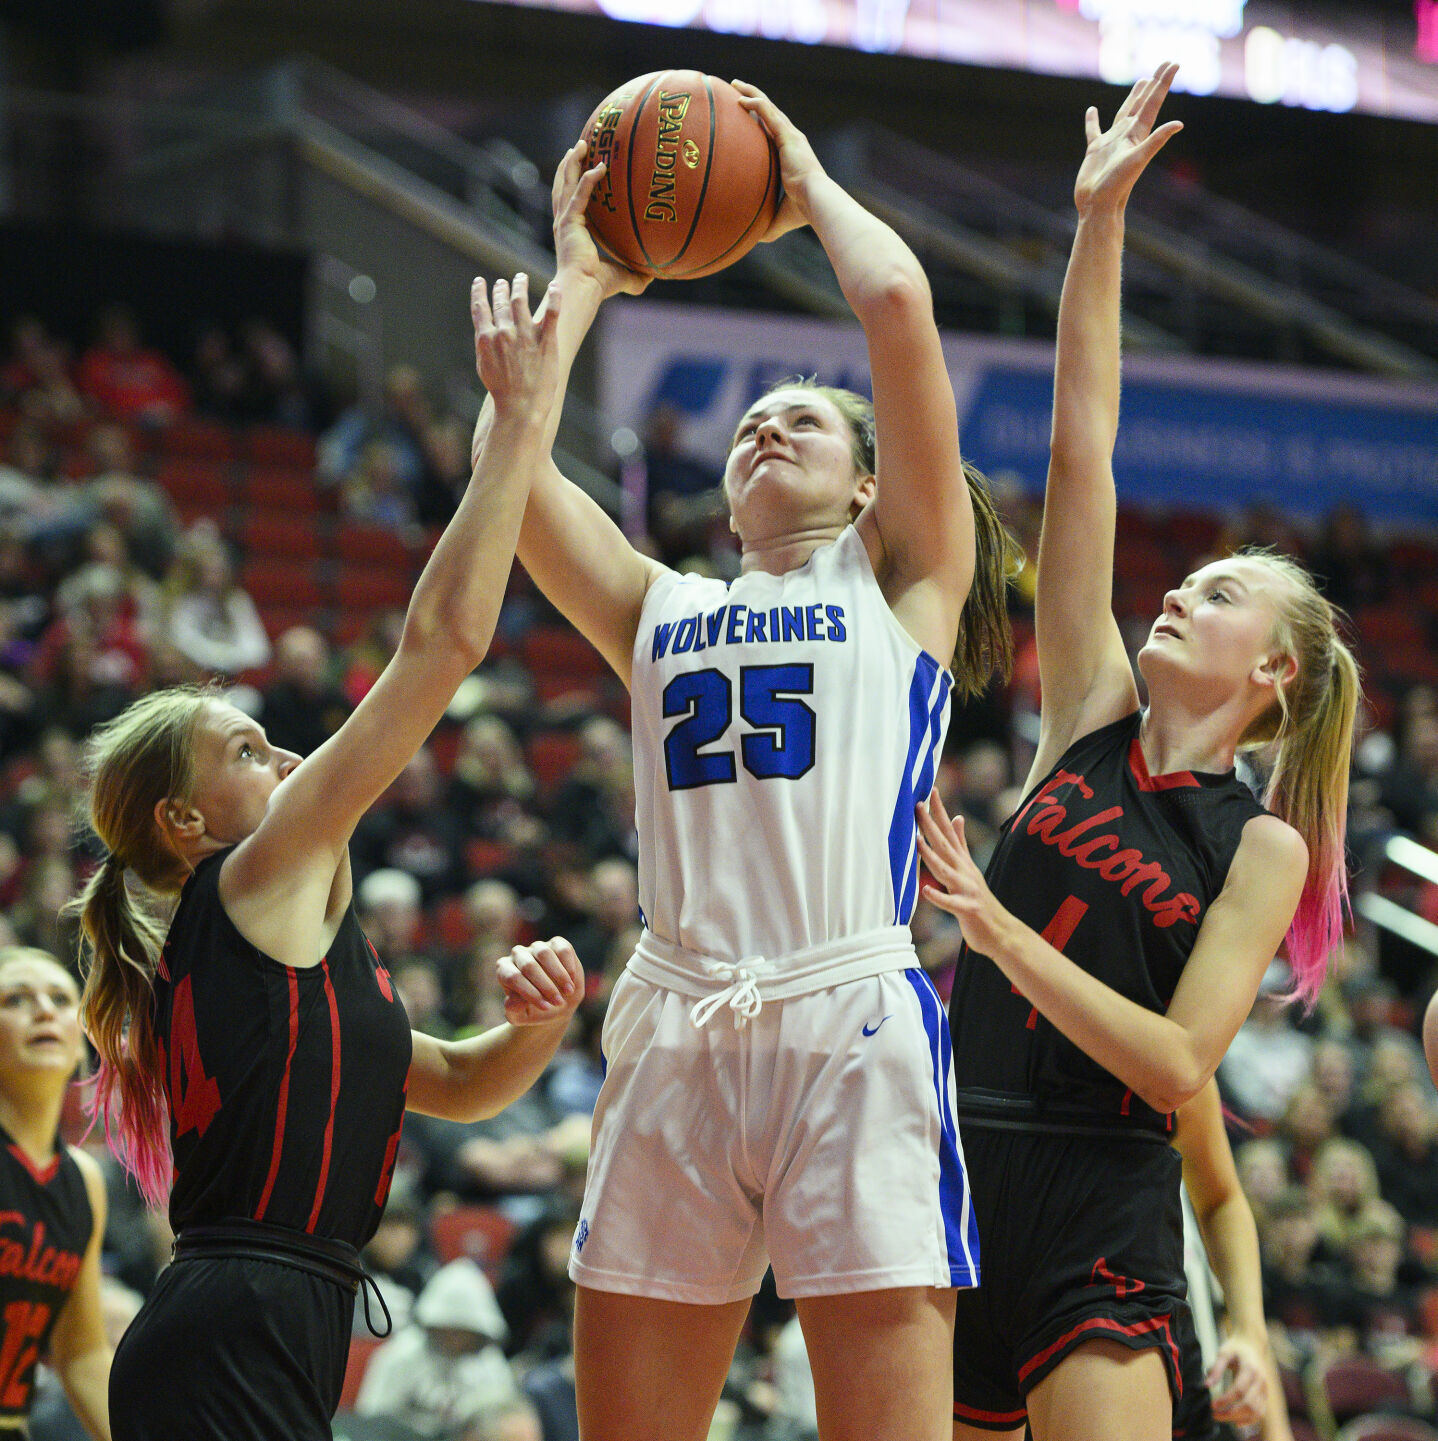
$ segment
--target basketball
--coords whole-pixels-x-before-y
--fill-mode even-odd
[[[628,268],[655,278],[686,279],[713,273],[737,261],[761,239],[779,208],[780,182],[777,149],[757,118],[742,108],[738,93],[726,82],[690,69],[647,73],[616,90],[597,107],[586,125],[587,167],[603,162],[607,168],[591,196],[586,213],[590,230],[601,249]]]

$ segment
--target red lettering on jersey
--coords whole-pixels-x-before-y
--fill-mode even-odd
[[[382,965],[378,965],[376,971],[376,977],[380,991],[387,1002],[393,1002],[394,998],[390,975],[386,968]]]
[[[1040,935],[1056,949],[1062,951],[1071,938],[1078,924],[1090,906],[1075,896],[1068,896]],[[1035,1030],[1038,1013],[1036,1007],[1032,1007],[1025,1028]],[[1016,986],[1010,986],[1014,994],[1021,994]]]
[[[82,1256],[45,1243],[45,1224],[36,1220],[28,1244],[8,1238],[0,1239],[0,1278],[12,1277],[67,1289],[72,1286],[82,1263]],[[16,1221],[22,1226],[29,1225],[28,1219],[16,1211],[0,1214],[0,1222]]]
[[[51,1309],[47,1304],[18,1300],[5,1305],[3,1316],[5,1334],[0,1346],[0,1408],[23,1411],[28,1405],[34,1365],[38,1357],[38,1340],[44,1333],[50,1319]]]
[[[1121,1299],[1128,1295],[1134,1295],[1146,1289],[1146,1283],[1139,1279],[1126,1277],[1114,1273],[1108,1268],[1105,1257],[1100,1257],[1096,1262],[1091,1273],[1091,1285],[1106,1283],[1114,1285],[1115,1295]]]
[[[1092,799],[1095,793],[1082,776],[1059,769],[1014,819],[1015,827],[1027,814],[1026,833],[1043,841],[1085,869],[1092,870],[1104,880],[1118,885],[1124,897],[1143,887],[1139,898],[1158,928],[1168,928],[1180,920],[1197,921],[1202,908],[1198,899],[1187,892],[1168,893],[1173,881],[1159,862],[1146,860],[1138,850],[1121,848],[1121,836],[1109,830],[1081,841],[1081,837],[1100,826],[1121,822],[1125,810],[1120,806],[1110,806],[1061,830],[1069,819],[1068,810],[1052,793],[1062,785],[1073,784],[1084,799]]]
[[[170,1031],[169,1104],[178,1137],[196,1128],[202,1137],[220,1108],[221,1099],[217,1082],[205,1072],[199,1049],[194,1010],[191,977],[185,976],[174,989]]]

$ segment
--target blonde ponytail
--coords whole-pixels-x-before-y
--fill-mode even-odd
[[[1281,603],[1275,644],[1298,665],[1292,679],[1279,687],[1276,705],[1251,726],[1240,742],[1245,747],[1264,747],[1271,768],[1264,798],[1266,807],[1297,830],[1309,848],[1309,867],[1304,889],[1287,937],[1288,960],[1294,977],[1294,994],[1311,1007],[1321,987],[1328,959],[1341,941],[1348,894],[1346,855],[1346,815],[1354,723],[1361,692],[1359,666],[1338,631],[1338,612],[1318,591],[1310,575],[1293,560],[1263,549],[1246,549],[1241,553],[1275,570],[1289,582],[1288,594]]]
[[[162,1047],[155,1027],[153,984],[167,930],[155,910],[136,893],[139,882],[157,898],[177,894],[188,871],[154,817],[157,804],[168,799],[187,800],[194,786],[193,741],[204,707],[215,693],[204,688],[184,687],[148,694],[94,734],[89,744],[91,825],[108,852],[70,908],[81,920],[84,980],[80,1018],[100,1060],[89,1101],[90,1115],[102,1124],[106,1139],[152,1206],[162,1204],[170,1186],[171,1162]]]

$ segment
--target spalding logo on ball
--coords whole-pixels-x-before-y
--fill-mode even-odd
[[[585,213],[592,236],[604,251],[630,269],[655,278],[686,279],[714,273],[741,258],[764,236],[778,209],[781,191],[777,150],[758,118],[743,109],[737,92],[726,82],[689,69],[647,73],[616,90],[599,105],[585,127],[586,165],[606,164]]]

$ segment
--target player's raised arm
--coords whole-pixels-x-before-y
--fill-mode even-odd
[[[604,299],[614,294],[643,292],[647,279],[604,258],[596,248],[585,221],[585,208],[604,167],[585,167],[586,145],[582,139],[567,152],[557,169],[552,191],[557,284],[565,296],[557,336],[557,382],[552,406],[546,419],[541,454],[533,472],[518,544],[518,558],[547,599],[596,647],[627,686],[638,618],[649,583],[662,567],[636,550],[598,503],[561,473],[551,457],[571,368]],[[492,421],[493,403],[486,397],[476,428],[474,446],[476,455]],[[536,313],[541,317],[547,312],[547,295]]]
[[[1116,502],[1111,462],[1120,415],[1120,287],[1125,207],[1132,187],[1159,149],[1182,127],[1174,121],[1154,129],[1155,118],[1178,68],[1169,63],[1135,85],[1107,130],[1101,129],[1097,109],[1090,107],[1085,118],[1087,149],[1074,187],[1078,222],[1063,289],[1058,319],[1051,452],[1038,563],[1036,627],[1043,696],[1043,737],[1033,774],[1043,774],[1074,737],[1134,709],[1138,698],[1111,605]]]
[[[415,586],[397,653],[352,715],[330,740],[282,781],[257,828],[242,840],[227,862],[222,884],[227,905],[242,897],[270,902],[331,881],[342,861],[355,824],[416,751],[442,715],[461,680],[481,661],[492,636],[513,555],[529,479],[538,458],[556,378],[556,334],[561,308],[556,294],[543,320],[533,321],[528,310],[526,276],[495,283],[492,309],[482,281],[476,281],[473,302],[478,368],[496,402],[495,421],[482,446],[467,490]],[[248,937],[281,959],[306,950],[303,938],[267,934],[292,930],[293,915],[283,906],[250,918]],[[346,897],[332,897],[317,918]]]
[[[952,650],[960,614],[975,573],[974,516],[961,465],[955,403],[934,318],[931,291],[918,259],[892,228],[868,212],[825,173],[807,139],[762,91],[735,81],[746,106],[759,116],[778,147],[785,200],[771,235],[807,222],[823,245],[842,290],[865,334],[871,366],[879,485],[870,511],[879,542],[876,569],[887,598],[903,623],[927,649],[947,659]]]

